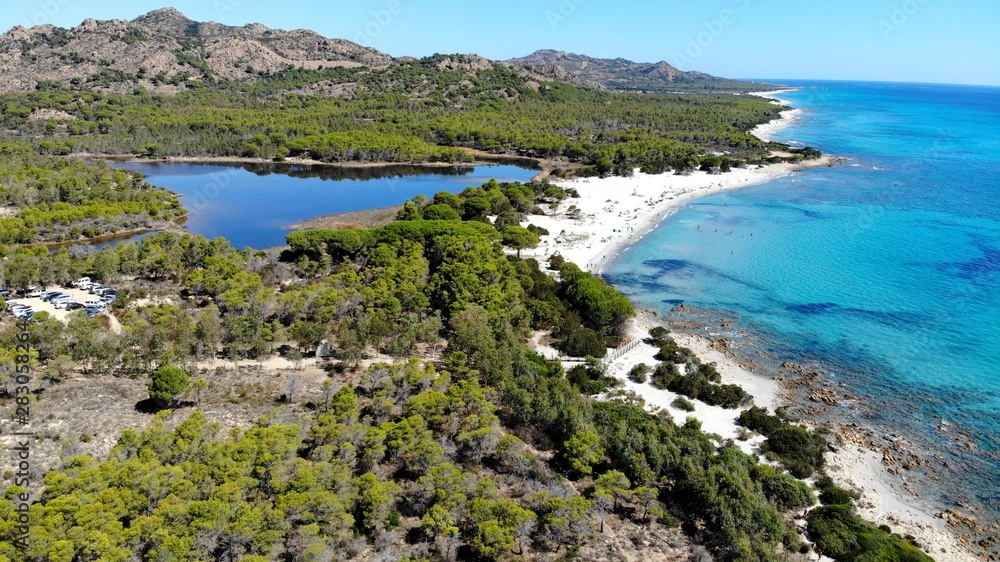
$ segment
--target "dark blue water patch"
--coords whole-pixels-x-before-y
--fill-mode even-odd
[[[690,266],[692,264],[686,260],[668,259],[658,259],[654,260],[647,260],[643,262],[644,265],[658,269],[661,273],[676,272],[682,270]]]
[[[800,197],[779,203],[753,200],[754,201],[738,201],[735,205],[749,205],[756,209],[772,209],[792,213],[801,214],[803,217],[811,219],[827,219],[836,218],[829,214],[817,211],[806,207],[816,202],[814,199]],[[748,222],[745,217],[726,217],[731,224],[741,224]],[[715,203],[704,203],[703,206],[710,207],[725,207],[730,205]],[[798,186],[791,186],[797,189],[802,189]]]
[[[610,284],[617,287],[632,289],[641,289],[647,292],[669,292],[671,285],[662,281],[664,275],[669,274],[675,279],[686,279],[698,274],[713,276],[746,287],[757,290],[763,290],[763,287],[753,284],[748,281],[721,271],[683,260],[667,259],[645,260],[642,265],[656,269],[656,274],[647,274],[630,271],[604,274],[604,279]]]
[[[927,323],[927,316],[916,312],[901,312],[883,311],[848,307],[843,309],[844,312],[885,325],[893,327],[904,325],[912,327],[918,327]]]
[[[662,292],[670,290],[670,285],[660,282],[658,276],[634,273],[626,274],[606,274],[603,276],[606,282],[614,286],[627,286],[633,289],[640,289],[647,292]]]
[[[814,211],[807,209],[801,209],[803,215],[809,218],[818,219],[826,219],[831,217],[827,214]]]
[[[735,275],[729,274],[714,268],[701,266],[694,268],[703,271],[713,277],[725,280],[757,291],[766,291],[765,287],[761,285],[739,277]]]
[[[938,266],[939,270],[956,276],[967,281],[976,281],[1000,272],[1000,250],[990,247],[980,246],[979,249],[983,254],[982,256],[971,260],[960,262],[951,262],[942,264]]]
[[[808,303],[806,304],[796,304],[788,305],[784,308],[789,311],[809,315],[824,314],[838,308],[837,303]]]
[[[764,291],[765,287],[734,275],[726,273],[718,269],[691,262],[686,262],[682,260],[648,260],[643,263],[647,265],[652,265],[661,261],[668,262],[666,267],[674,267],[672,262],[681,261],[685,264],[685,266],[674,270],[668,269],[661,271],[660,273],[678,272],[683,271],[687,272],[689,271],[693,274],[701,274],[731,282],[732,283],[758,291]]]
[[[914,327],[925,324],[927,320],[927,316],[914,312],[898,312],[874,310],[851,307],[842,307],[835,303],[822,303],[791,304],[784,307],[788,311],[810,316],[828,314],[848,314],[881,324],[894,327],[905,324]]]

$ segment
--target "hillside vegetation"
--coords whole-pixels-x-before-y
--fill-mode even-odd
[[[499,241],[508,238],[485,217],[531,211],[533,206],[572,195],[546,183],[489,184],[456,195],[446,192],[414,199],[402,208],[401,220],[375,230],[309,231],[289,235],[285,253],[236,251],[225,240],[160,234],[80,258],[21,248],[8,251],[3,273],[24,283],[61,283],[82,274],[122,287],[113,310],[122,330],[108,330],[106,320],[72,313],[66,325],[41,312],[26,325],[32,369],[42,384],[33,399],[41,404],[74,374],[105,385],[116,378],[147,380],[151,398],[136,409],[165,408],[137,429],[125,428],[107,457],[84,454],[90,436],[38,431],[31,442],[36,450],[59,440],[62,457],[48,459],[43,491],[29,511],[33,537],[26,552],[15,549],[15,485],[0,502],[0,555],[15,561],[98,559],[250,560],[505,559],[521,556],[567,556],[605,544],[605,524],[666,534],[679,529],[719,561],[777,561],[809,550],[788,515],[814,503],[812,491],[795,478],[703,433],[695,420],[679,422],[648,413],[634,397],[602,402],[588,397],[613,381],[566,375],[559,362],[542,359],[522,343],[536,330],[559,325],[564,332],[589,334],[600,346],[618,343],[632,305],[601,280],[564,262],[558,280],[542,272],[537,262],[505,255]],[[303,395],[291,381],[279,397],[243,383],[219,388],[225,372],[203,368],[217,358],[265,360],[277,353],[296,361],[326,338],[334,348],[330,383]],[[908,560],[927,560],[907,542],[853,519],[846,491],[829,490],[833,509],[811,516],[809,533],[838,556],[906,554]],[[264,409],[254,424],[228,432],[199,411],[227,404]],[[3,373],[11,373],[22,328],[5,318],[0,325]],[[775,439],[785,422],[758,412],[752,420]],[[797,468],[803,455],[784,442],[779,458]],[[665,357],[689,356],[658,332]],[[397,358],[393,363],[362,363],[376,351]],[[8,385],[4,405],[15,401]]]
[[[545,49],[537,51],[524,57],[513,58],[508,61],[532,71],[559,79],[572,76],[582,80],[584,84],[620,91],[641,91],[649,93],[706,92],[720,91],[729,92],[770,91],[776,88],[775,84],[770,84],[721,78],[694,71],[683,71],[663,61],[656,63],[639,63],[621,58],[611,59],[594,58],[585,55]]]
[[[652,172],[694,169],[705,164],[715,168],[766,161],[771,147],[746,132],[756,125],[777,118],[780,107],[753,96],[642,95],[588,90],[562,83],[534,83],[500,63],[477,70],[441,70],[445,56],[398,64],[386,69],[287,70],[258,85],[233,88],[200,86],[174,96],[152,95],[139,88],[132,94],[103,93],[93,88],[70,89],[54,83],[41,83],[33,93],[0,95],[0,124],[9,136],[31,140],[40,152],[58,154],[81,152],[113,154],[132,153],[148,156],[227,156],[272,158],[303,157],[329,162],[388,162],[459,161],[471,159],[458,148],[471,148],[495,153],[585,163],[596,173],[625,172],[637,166]],[[320,82],[350,86],[353,93],[346,97],[299,93],[293,90]]]
[[[711,92],[754,89],[751,85],[678,70],[666,64],[648,65],[547,52],[510,62],[496,62],[474,55],[436,55],[419,59],[393,57],[343,40],[325,39],[312,32],[271,30],[258,24],[241,27],[191,21],[175,10],[164,8],[130,22],[89,20],[70,30],[44,26],[30,29],[16,28],[0,37],[0,135],[29,142],[39,154],[131,154],[151,157],[204,156],[282,160],[289,158],[334,163],[382,163],[461,162],[472,159],[464,149],[563,162],[582,174],[628,173],[637,166],[651,172],[724,169],[736,165],[773,161],[772,150],[779,147],[797,159],[815,154],[764,142],[747,133],[756,125],[778,118],[780,107],[759,97]],[[645,95],[617,90],[653,92]]]
[[[148,184],[141,175],[114,169],[103,165],[87,165],[82,162],[35,155],[25,145],[0,143],[0,207],[7,211],[0,219],[0,244],[17,244],[72,241],[149,227],[167,220],[174,220],[186,215],[176,194]]]

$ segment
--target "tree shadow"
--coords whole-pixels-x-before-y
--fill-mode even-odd
[[[135,408],[136,411],[144,414],[155,414],[164,410],[176,410],[184,408],[192,408],[198,405],[194,400],[186,400],[178,401],[173,404],[165,403],[151,398],[147,398],[136,403]]]
[[[154,414],[166,408],[160,401],[149,398],[136,402],[135,410],[140,413],[147,414]]]

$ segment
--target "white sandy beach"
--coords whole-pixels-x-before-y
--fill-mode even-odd
[[[798,108],[791,108],[791,109],[780,112],[781,118],[758,126],[749,132],[764,141],[774,140],[778,132],[802,118],[804,111]],[[790,102],[780,97],[780,94],[791,91],[790,89],[778,90],[753,94],[759,96],[776,100],[773,104],[789,106]]]
[[[706,195],[767,182],[805,167],[831,165],[832,159],[825,158],[803,164],[782,164],[740,169],[716,175],[698,172],[683,176],[670,174],[650,175],[637,172],[631,177],[590,178],[556,182],[563,187],[576,189],[581,197],[568,199],[544,216],[529,216],[524,225],[533,224],[549,231],[537,248],[521,250],[521,256],[535,258],[543,265],[555,253],[589,271],[600,275],[608,263],[685,205]],[[901,479],[887,472],[880,462],[881,455],[856,444],[846,444],[827,457],[830,475],[842,485],[860,492],[859,513],[872,522],[889,525],[896,533],[913,535],[934,559],[967,562],[979,560],[947,527],[944,520],[907,490]],[[734,440],[746,453],[759,453],[760,436],[740,441],[741,428],[734,423],[741,410],[728,410],[695,401],[695,412],[686,412],[672,406],[677,394],[627,380],[628,371],[640,362],[655,367],[656,347],[640,344],[608,365],[608,374],[623,381],[625,390],[632,390],[641,397],[650,411],[667,411],[679,425],[689,416],[698,419],[707,433]],[[754,373],[739,363],[736,356],[721,349],[708,337],[675,333],[678,343],[695,351],[703,362],[716,364],[725,384],[738,384],[752,396],[755,405],[773,408],[787,403],[777,382]],[[798,110],[782,112],[782,119],[760,127],[753,132],[761,138],[772,138],[777,131],[799,117]],[[631,338],[643,338],[656,320],[644,313],[630,325]],[[551,356],[555,350],[541,346],[539,351]]]
[[[581,197],[567,199],[555,210],[544,216],[531,215],[526,222],[547,229],[550,233],[537,248],[521,250],[521,257],[532,257],[542,262],[555,253],[597,274],[603,273],[604,265],[647,234],[660,223],[685,205],[707,195],[763,183],[792,173],[798,168],[829,165],[831,160],[825,157],[800,164],[782,164],[736,169],[726,173],[714,174],[695,172],[688,175],[661,174],[649,175],[637,171],[630,177],[588,178],[556,182],[560,187],[576,189]]]

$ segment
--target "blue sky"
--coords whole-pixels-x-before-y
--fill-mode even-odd
[[[525,55],[543,47],[603,57],[622,57],[643,62],[664,60],[684,70],[698,70],[725,77],[760,78],[876,80],[1000,85],[1000,11],[995,0],[841,0],[814,1],[790,0],[622,1],[613,3],[600,0],[509,0],[502,2],[446,2],[439,0],[360,0],[351,2],[307,0],[279,2],[259,0],[173,0],[128,0],[29,0],[5,3],[0,14],[0,29],[45,22],[68,28],[79,24],[85,17],[130,19],[155,8],[172,5],[194,20],[240,25],[252,22],[283,29],[310,28],[328,37],[345,38],[377,48],[395,56],[464,52],[499,59]]]

